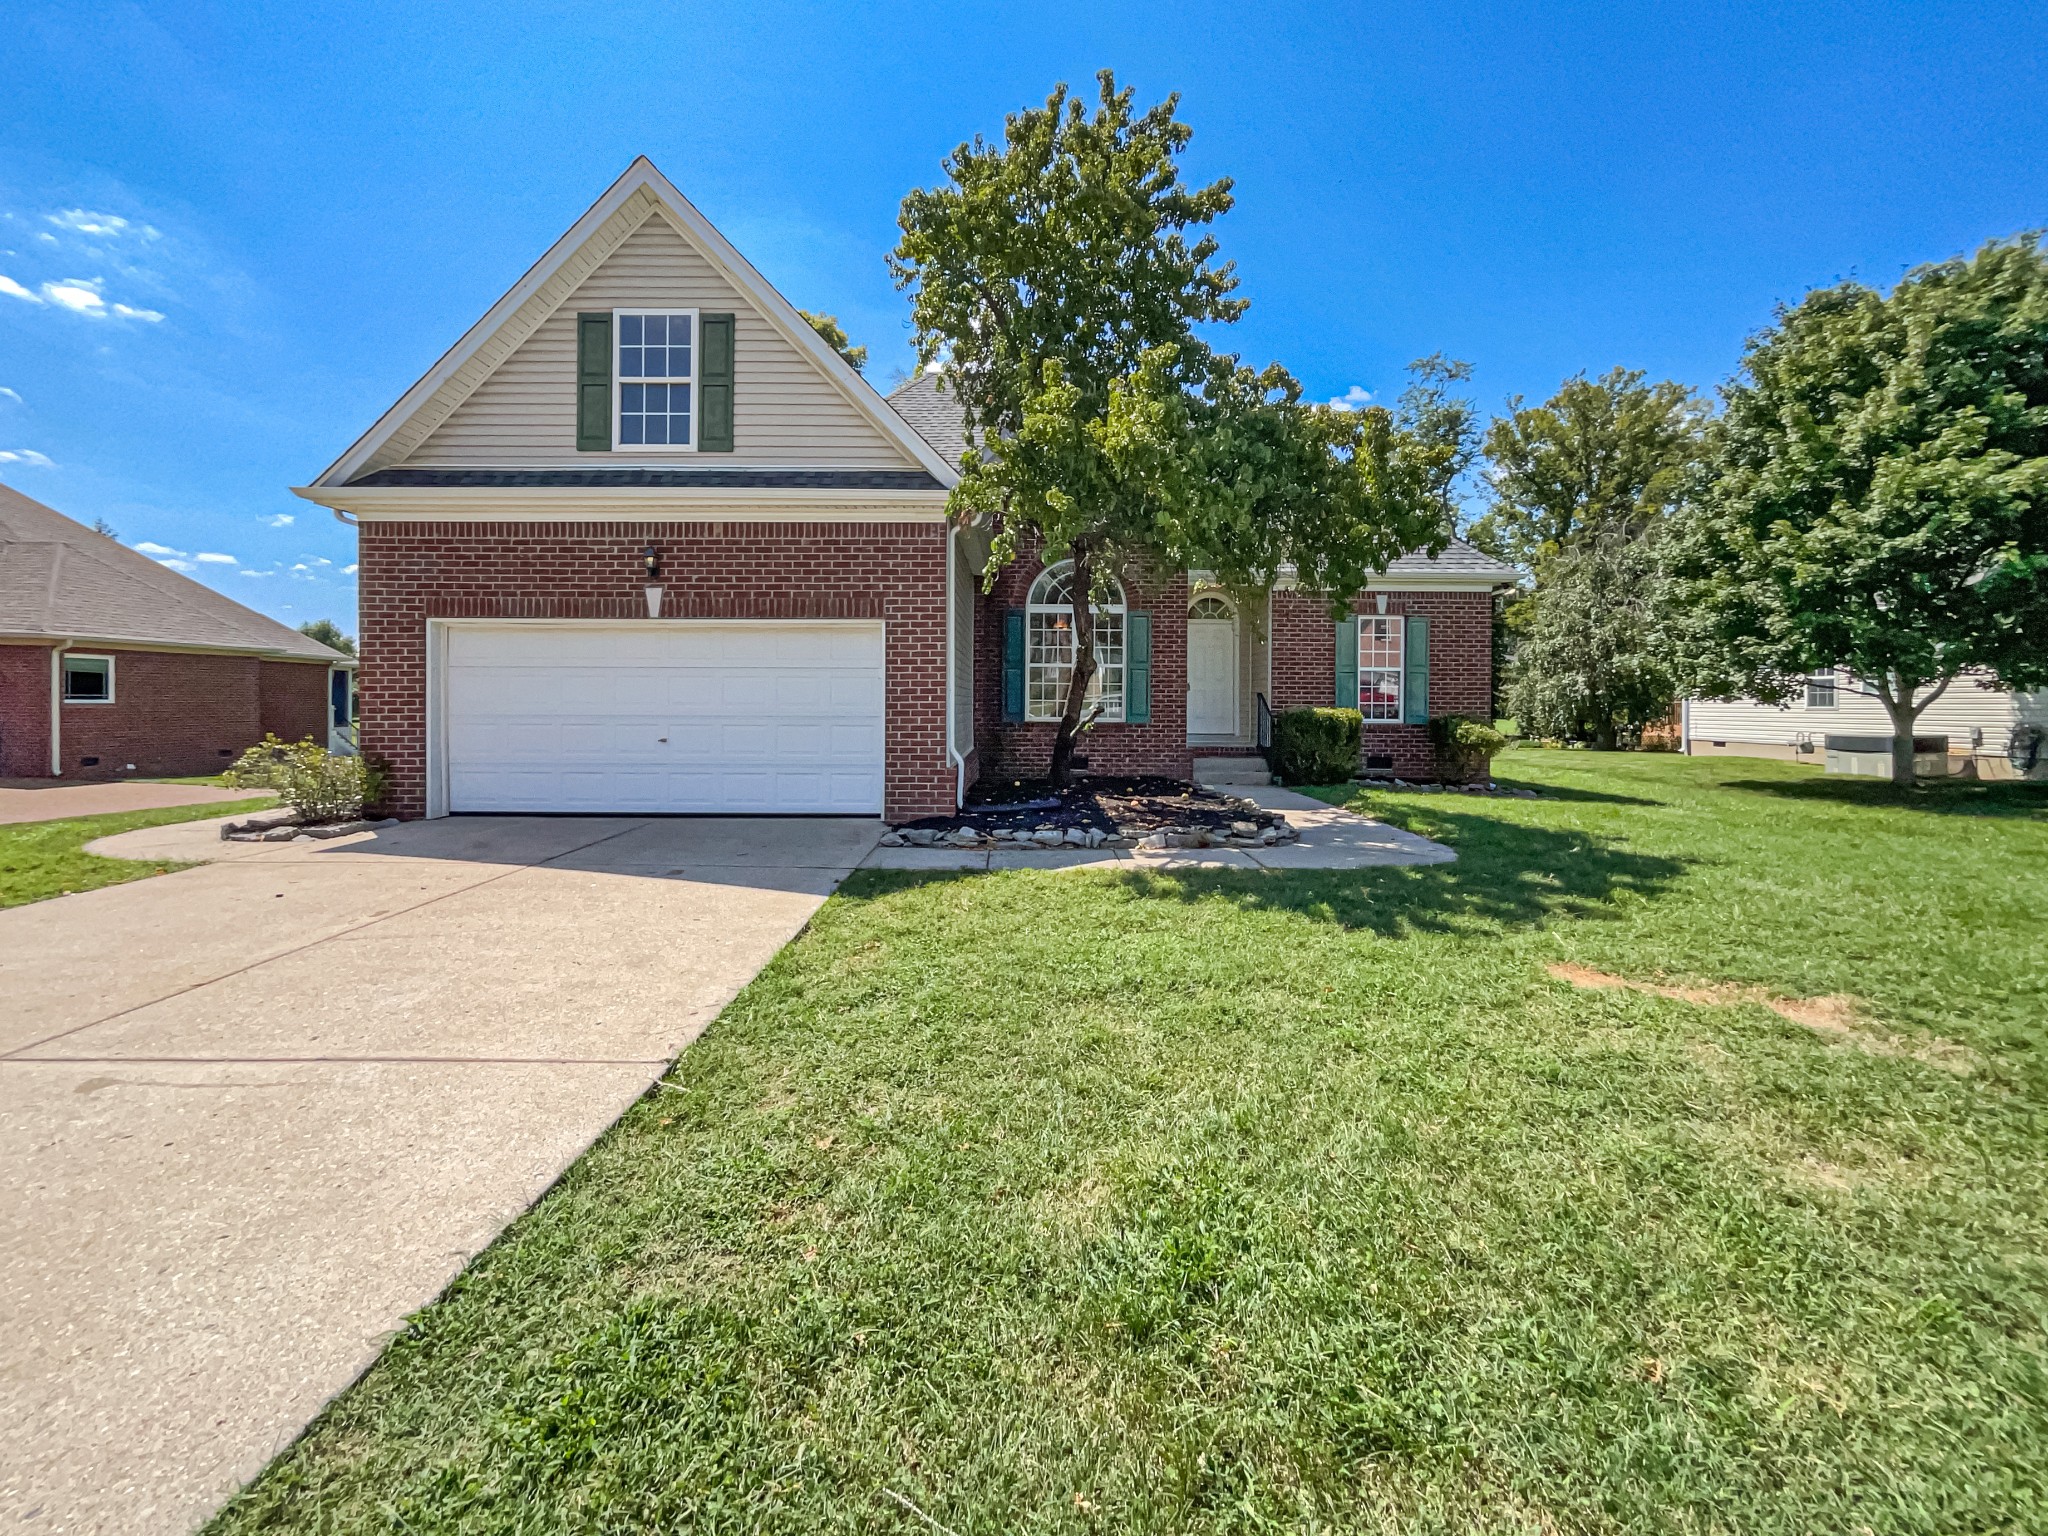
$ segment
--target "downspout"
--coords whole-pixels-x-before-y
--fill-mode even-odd
[[[1691,745],[1692,735],[1690,727],[1690,707],[1691,701],[1689,697],[1681,699],[1681,754],[1688,756],[1692,755]]]
[[[51,654],[50,715],[50,777],[62,777],[62,762],[61,717],[63,672],[61,658],[74,642],[65,639],[54,647]]]
[[[955,612],[958,528],[949,526],[946,547],[946,629],[945,722],[947,756],[956,769],[955,810],[959,810],[964,804],[965,780],[965,758],[957,749],[955,710],[956,693],[954,671],[958,661],[955,652],[957,625]]]

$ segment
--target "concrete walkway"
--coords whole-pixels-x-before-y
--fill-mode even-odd
[[[1457,857],[1451,848],[1303,795],[1276,787],[1230,785],[1230,791],[1280,814],[1301,833],[1298,842],[1254,849],[1063,849],[1040,852],[875,847],[863,867],[939,871],[1054,869],[1112,866],[1129,870],[1234,869],[1285,870],[1325,870],[1442,863]]]
[[[220,859],[202,868],[0,911],[0,1316],[0,1524],[10,1531],[187,1533],[374,1360],[391,1333],[557,1178],[804,923],[875,842],[878,822],[459,818],[321,844],[221,844],[213,821],[118,835],[93,848],[134,857]]]
[[[265,791],[231,790],[208,786],[140,781],[85,783],[53,779],[38,780],[0,779],[0,824],[25,823],[148,809],[246,800],[263,795]]]

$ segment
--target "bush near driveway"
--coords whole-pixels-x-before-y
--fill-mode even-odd
[[[215,1531],[929,1531],[900,1500],[955,1532],[1469,1531],[2014,1532],[2048,1529],[2047,1021],[2048,795],[2020,786],[1907,796],[1764,762],[1522,750],[1500,765],[1541,800],[1370,794],[1367,809],[1457,845],[1453,865],[1336,873],[857,875],[624,1120],[396,1341],[383,1360],[216,1522]],[[1736,983],[1736,1001],[1714,1006],[1553,981],[1550,964],[1681,983]],[[1853,1029],[1804,1028],[1740,990],[1856,999]]]
[[[84,844],[120,832],[198,819],[249,813],[274,803],[268,798],[154,809],[52,821],[0,825],[0,909],[189,867],[182,863],[120,860],[84,853]]]
[[[1346,783],[1358,774],[1361,757],[1362,715],[1357,709],[1302,708],[1283,711],[1274,716],[1272,730],[1273,763],[1283,783],[1292,785]]]

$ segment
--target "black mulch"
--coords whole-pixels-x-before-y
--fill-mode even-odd
[[[1111,835],[1121,828],[1145,831],[1173,828],[1227,831],[1233,821],[1250,821],[1263,828],[1283,821],[1278,813],[1262,810],[1244,801],[1163,776],[1079,776],[1067,790],[1056,793],[1044,780],[984,780],[969,790],[967,806],[955,817],[928,817],[901,825],[944,832],[961,826],[979,831],[1098,828]]]

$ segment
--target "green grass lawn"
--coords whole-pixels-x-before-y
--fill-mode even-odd
[[[185,864],[108,859],[83,852],[84,843],[128,830],[265,809],[276,802],[273,795],[253,799],[36,822],[0,825],[0,909],[190,867]]]
[[[856,876],[651,1093],[216,1522],[215,1531],[1139,1532],[1188,1531],[2015,1532],[2048,1530],[2048,1059],[2048,795],[2036,787],[1945,788],[1909,796],[1762,761],[1524,751],[1497,765],[1540,800],[1374,794],[1371,811],[1456,845],[1454,865],[1341,874]],[[1554,981],[1555,962],[1653,980],[1857,999],[1848,1027],[1819,1033],[1752,1001],[1710,1006]]]

